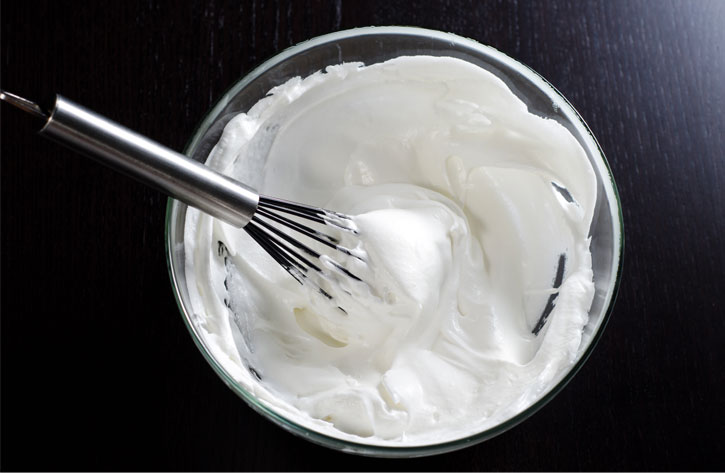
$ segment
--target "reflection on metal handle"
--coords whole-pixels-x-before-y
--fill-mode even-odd
[[[39,133],[82,152],[97,160],[158,189],[169,195],[237,227],[242,227],[250,221],[257,208],[259,197],[254,190],[203,165],[107,119],[57,94],[49,119]]]

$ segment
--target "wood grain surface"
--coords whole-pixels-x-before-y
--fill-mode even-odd
[[[35,99],[58,92],[176,149],[182,149],[195,126],[225,89],[260,62],[302,40],[341,29],[371,25],[413,25],[457,33],[495,47],[537,70],[565,95],[587,121],[607,155],[621,195],[625,222],[626,249],[621,289],[609,326],[589,361],[569,385],[534,417],[492,440],[452,453],[429,458],[393,461],[352,456],[315,446],[278,428],[248,408],[211,370],[187,332],[172,295],[164,253],[165,197],[34,135],[32,121],[4,105],[0,108],[2,151],[1,464],[2,470],[399,470],[676,470],[723,469],[725,332],[725,137],[725,0],[371,1],[170,1],[76,2],[3,0],[1,6],[1,87]]]

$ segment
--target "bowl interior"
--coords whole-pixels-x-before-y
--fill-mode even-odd
[[[262,404],[231,378],[213,358],[192,316],[185,275],[184,232],[186,205],[171,199],[167,209],[166,236],[169,271],[177,301],[185,321],[197,345],[211,365],[224,381],[256,410],[285,428],[312,441],[329,447],[360,454],[393,457],[425,455],[453,450],[495,436],[525,419],[551,399],[579,369],[591,352],[610,314],[618,286],[623,245],[621,211],[615,184],[601,149],[581,117],[558,91],[532,70],[490,47],[451,34],[415,28],[395,27],[371,27],[329,34],[303,43],[284,51],[261,65],[232,86],[203,120],[185,150],[188,156],[203,162],[220,137],[225,125],[236,115],[246,111],[267,94],[270,89],[296,76],[305,77],[328,66],[348,62],[376,63],[404,55],[426,55],[456,57],[477,65],[495,74],[528,106],[530,112],[556,121],[567,128],[583,147],[596,173],[598,190],[595,211],[590,231],[595,293],[577,361],[553,388],[537,402],[518,415],[499,425],[473,436],[451,442],[417,447],[387,447],[353,443],[324,435],[289,421]]]

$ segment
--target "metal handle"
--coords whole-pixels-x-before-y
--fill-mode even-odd
[[[81,106],[57,94],[45,126],[38,133],[82,152],[97,160],[158,189],[169,195],[237,227],[243,227],[250,221],[258,206],[259,196],[254,190],[195,161],[186,157]]]

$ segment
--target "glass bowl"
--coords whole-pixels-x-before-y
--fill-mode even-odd
[[[185,155],[204,162],[229,120],[239,113],[245,112],[273,88],[296,76],[305,77],[328,66],[348,62],[376,63],[404,55],[426,55],[455,57],[477,65],[495,74],[528,106],[530,112],[556,121],[567,128],[583,147],[595,171],[598,189],[596,206],[590,232],[595,294],[576,361],[539,400],[515,416],[491,428],[457,440],[420,446],[402,447],[372,445],[344,440],[326,435],[293,422],[263,403],[233,379],[215,358],[192,315],[185,274],[184,225],[187,205],[169,198],[166,220],[166,249],[169,272],[175,295],[184,320],[197,346],[220,378],[255,410],[287,430],[317,444],[352,453],[383,457],[409,457],[437,454],[462,448],[496,436],[526,419],[552,399],[572,378],[588,358],[602,333],[612,310],[620,278],[623,252],[623,226],[619,198],[612,175],[602,151],[588,127],[566,99],[548,82],[528,67],[492,48],[452,34],[412,27],[369,27],[328,34],[291,47],[260,65],[232,86],[204,118],[185,149]]]

